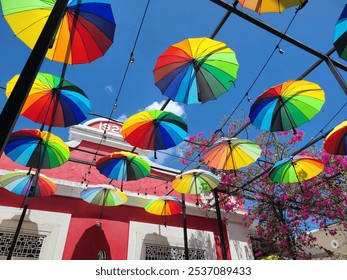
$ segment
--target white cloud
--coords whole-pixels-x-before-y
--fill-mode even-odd
[[[185,117],[185,111],[183,106],[176,102],[170,101],[164,110],[170,112],[171,112],[183,118]],[[156,101],[151,104],[152,105],[147,106],[144,110],[160,110],[166,101],[156,102],[158,101]]]
[[[116,118],[116,120],[118,120],[119,122],[123,122],[129,117],[125,114],[123,114]]]
[[[171,162],[177,158],[171,156],[171,155],[175,155],[176,149],[176,147],[173,147],[166,150],[160,151],[156,151],[156,159],[154,159],[154,152],[152,151],[150,152],[149,157],[152,161],[156,163],[161,165],[165,165],[165,163]]]
[[[114,91],[113,87],[111,85],[107,85],[105,88],[105,90],[107,93],[111,93],[111,95]]]

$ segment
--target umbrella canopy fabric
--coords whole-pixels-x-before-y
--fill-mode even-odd
[[[188,104],[201,103],[216,99],[222,94],[228,91],[236,79],[239,66],[235,52],[228,47],[224,43],[208,38],[189,38],[171,46],[163,53],[158,58],[154,70],[155,85],[161,90],[161,92],[172,100]]]
[[[205,163],[211,167],[216,169],[229,170],[235,170],[249,165],[256,161],[260,156],[262,151],[259,145],[251,141],[246,139],[228,138],[223,138],[215,143],[204,152],[202,158]]]
[[[100,206],[116,206],[121,205],[127,202],[128,198],[125,194],[118,189],[114,187],[111,185],[101,184],[103,185],[98,185],[89,187],[81,191],[80,196],[83,200],[89,203]]]
[[[347,6],[346,4],[335,26],[334,35],[334,46],[340,58],[347,60]]]
[[[145,177],[149,175],[150,171],[150,166],[148,162],[138,155],[130,152],[121,151],[111,153],[99,159],[96,163],[96,167],[100,173],[111,179],[122,181],[126,181],[137,180]]]
[[[182,212],[182,203],[178,198],[170,196],[163,196],[152,200],[148,202],[145,206],[145,210],[150,213],[155,215],[166,216],[178,214]]]
[[[175,146],[182,142],[187,135],[187,126],[181,117],[169,112],[158,110],[149,110],[140,112],[131,116],[123,123],[121,132],[125,140],[132,145],[139,148],[151,150],[164,150]]]
[[[326,151],[331,154],[338,155],[347,155],[347,121],[344,121],[333,129],[326,137],[323,145],[325,150]]]
[[[265,13],[271,12],[280,13],[286,9],[291,7],[296,6],[303,4],[303,3],[308,0],[238,0],[241,6],[256,12],[260,14]]]
[[[303,181],[308,180],[316,176],[321,173],[324,169],[324,164],[318,159],[313,157],[305,156],[296,156],[292,157],[289,157],[277,162],[271,169],[269,172],[269,177],[272,181],[280,183],[297,183]]]
[[[211,172],[205,170],[199,169],[193,169],[176,176],[176,177],[172,182],[172,188],[180,193],[187,194],[199,194],[207,192],[212,190],[218,186],[220,182],[220,178]]]
[[[16,194],[24,196],[28,196],[32,186],[33,186],[35,173],[31,172],[23,172],[20,171],[8,173],[4,175],[0,178],[0,185],[9,191]],[[39,174],[36,181],[36,185],[30,194],[31,197],[35,197],[48,196],[53,195],[56,191],[56,186],[54,182],[46,176],[42,174]]]
[[[91,62],[104,55],[112,44],[115,30],[115,23],[111,7],[107,0],[70,0],[61,23],[56,34],[53,45],[47,52],[46,57],[52,60],[68,64],[81,64]],[[38,38],[57,0],[44,1],[40,0],[22,0],[18,1],[8,0],[1,0],[3,14],[7,22],[16,36],[32,49],[35,45]]]
[[[52,74],[42,73],[38,73],[20,114],[37,123],[58,127],[66,127],[80,123],[86,119],[91,111],[89,99],[81,89],[68,81]],[[16,75],[7,83],[6,90],[6,95],[8,99],[20,75]]]
[[[324,91],[317,84],[303,80],[297,81],[288,81],[273,87],[267,90],[257,98],[251,107],[249,117],[252,124],[261,130],[269,132],[291,130],[311,120],[321,109],[325,101]]]
[[[69,148],[61,138],[51,133],[45,131],[41,131],[37,129],[24,129],[12,133],[8,142],[4,149],[5,154],[14,161],[24,166],[34,168],[51,169],[62,165],[69,159],[70,155]]]

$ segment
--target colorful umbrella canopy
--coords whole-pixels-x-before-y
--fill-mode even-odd
[[[22,165],[33,168],[37,168],[48,169],[60,166],[69,160],[70,152],[68,147],[63,140],[54,134],[36,129],[24,129],[12,133],[8,142],[4,149],[5,154],[14,161]]]
[[[336,155],[347,155],[347,121],[344,121],[333,129],[327,136],[325,139],[324,144],[323,143],[324,148],[328,153]]]
[[[148,202],[145,206],[145,210],[150,213],[153,214],[162,216],[166,216],[178,214],[182,212],[182,203],[178,198],[170,196],[163,196],[152,200]]]
[[[303,3],[308,0],[238,0],[238,1],[242,7],[252,10],[260,14],[265,13],[271,12],[280,13],[284,10],[291,7],[296,6],[303,4]]]
[[[138,155],[130,152],[121,151],[111,153],[99,159],[96,163],[96,167],[100,173],[111,179],[122,181],[126,181],[137,180],[146,177],[150,172],[150,166],[148,162]]]
[[[118,189],[114,187],[111,185],[101,184],[103,185],[98,185],[89,187],[80,192],[80,196],[83,200],[89,203],[101,206],[116,206],[124,204],[128,199],[128,197],[122,192]]]
[[[28,196],[31,188],[34,182],[35,173],[31,172],[23,172],[20,171],[8,173],[4,175],[0,178],[0,185],[9,191],[16,194],[24,196]],[[56,191],[56,186],[54,182],[46,176],[42,174],[39,174],[36,181],[36,185],[33,189],[32,193],[30,193],[30,197],[37,197],[53,195]]]
[[[260,156],[262,151],[259,145],[251,141],[246,139],[228,138],[223,138],[215,143],[204,152],[202,158],[205,163],[211,167],[216,169],[229,170],[235,170],[249,165],[256,161]]]
[[[346,4],[335,26],[334,35],[334,46],[340,58],[347,60],[347,6]]]
[[[61,23],[55,36],[53,45],[47,52],[46,57],[52,60],[69,64],[81,64],[91,62],[104,55],[111,45],[114,37],[115,25],[111,7],[107,0],[70,0]],[[33,49],[38,38],[57,0],[44,1],[40,0],[27,0],[23,1],[1,0],[3,14],[5,18],[15,35],[29,47]]]
[[[163,53],[159,56],[154,69],[155,84],[161,91],[161,92],[172,100],[188,104],[199,103],[203,103],[217,98],[222,94],[228,91],[236,79],[239,66],[235,53],[223,43],[218,41],[207,38],[189,38],[171,46]]]
[[[82,90],[68,81],[52,74],[42,73],[38,73],[36,78],[26,100],[21,112],[22,115],[37,123],[44,124],[50,126],[65,127],[81,123],[83,121],[87,118],[91,110],[90,105],[90,101]],[[7,83],[6,90],[6,96],[9,97],[20,75],[16,75]]]
[[[319,160],[313,157],[305,156],[292,156],[294,157],[289,157],[277,162],[271,169],[269,172],[269,177],[272,181],[280,183],[297,183],[306,180],[308,180],[316,176],[324,170],[324,164]]]
[[[173,113],[159,110],[148,110],[133,115],[126,120],[123,124],[121,132],[125,140],[132,145],[139,148],[151,150],[161,150],[170,148],[175,146],[182,142],[187,135],[187,126],[183,119]]]
[[[252,124],[261,130],[268,131],[283,131],[293,129],[311,120],[321,109],[325,101],[324,91],[317,84],[303,80],[297,81],[289,81],[273,87],[267,90],[257,98],[251,107],[249,117]]]
[[[181,193],[188,194],[198,194],[207,192],[212,190],[218,186],[220,182],[220,178],[211,172],[205,170],[199,169],[193,169],[176,176],[172,183],[172,188],[177,191]]]

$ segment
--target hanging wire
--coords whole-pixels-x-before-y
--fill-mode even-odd
[[[127,65],[118,91],[110,113],[108,119],[107,117],[107,122],[99,143],[98,144],[97,148],[95,151],[92,163],[96,163],[97,155],[101,146],[103,141],[107,139],[107,130],[108,126],[112,119],[112,117],[117,108],[117,106],[118,100],[122,91],[123,85],[125,81],[128,72],[129,66],[133,64],[134,62],[134,53],[137,45],[138,39],[140,35],[144,21],[146,17],[148,8],[150,3],[150,0],[148,0],[145,8],[137,34],[133,45]],[[83,178],[83,181],[85,181],[88,175],[88,172],[86,172]],[[90,167],[89,170],[87,171],[90,171]]]

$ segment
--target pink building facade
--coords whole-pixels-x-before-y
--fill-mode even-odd
[[[68,145],[70,149],[70,160],[58,168],[41,170],[41,173],[52,179],[57,184],[57,191],[53,196],[35,198],[31,198],[26,217],[22,227],[15,252],[12,259],[94,260],[99,259],[128,260],[155,259],[184,259],[184,237],[183,218],[181,214],[166,217],[153,215],[145,211],[144,207],[151,199],[168,194],[181,199],[183,195],[171,189],[171,181],[180,171],[157,164],[148,158],[148,151],[138,149],[134,151],[147,160],[152,168],[148,177],[135,181],[123,182],[123,192],[128,196],[128,200],[124,205],[113,207],[104,207],[102,211],[100,206],[89,204],[80,198],[80,192],[88,186],[110,183],[110,179],[99,173],[95,166],[95,161],[100,157],[114,151],[133,151],[133,147],[125,141],[120,133],[121,124],[101,118],[96,118],[70,128]],[[233,260],[244,259],[253,259],[253,253],[247,242],[247,231],[242,225],[243,211],[232,213],[222,213],[224,241],[220,239],[219,227],[215,211],[203,209],[195,204],[196,196],[186,195],[186,228],[189,252],[189,259],[204,259],[208,260],[223,259],[223,249],[227,259]],[[12,193],[0,187],[0,259],[5,259],[21,214],[24,197]],[[0,176],[13,171],[28,171],[28,169],[14,162],[4,154],[0,157]],[[112,185],[120,188],[120,182],[113,180]]]

